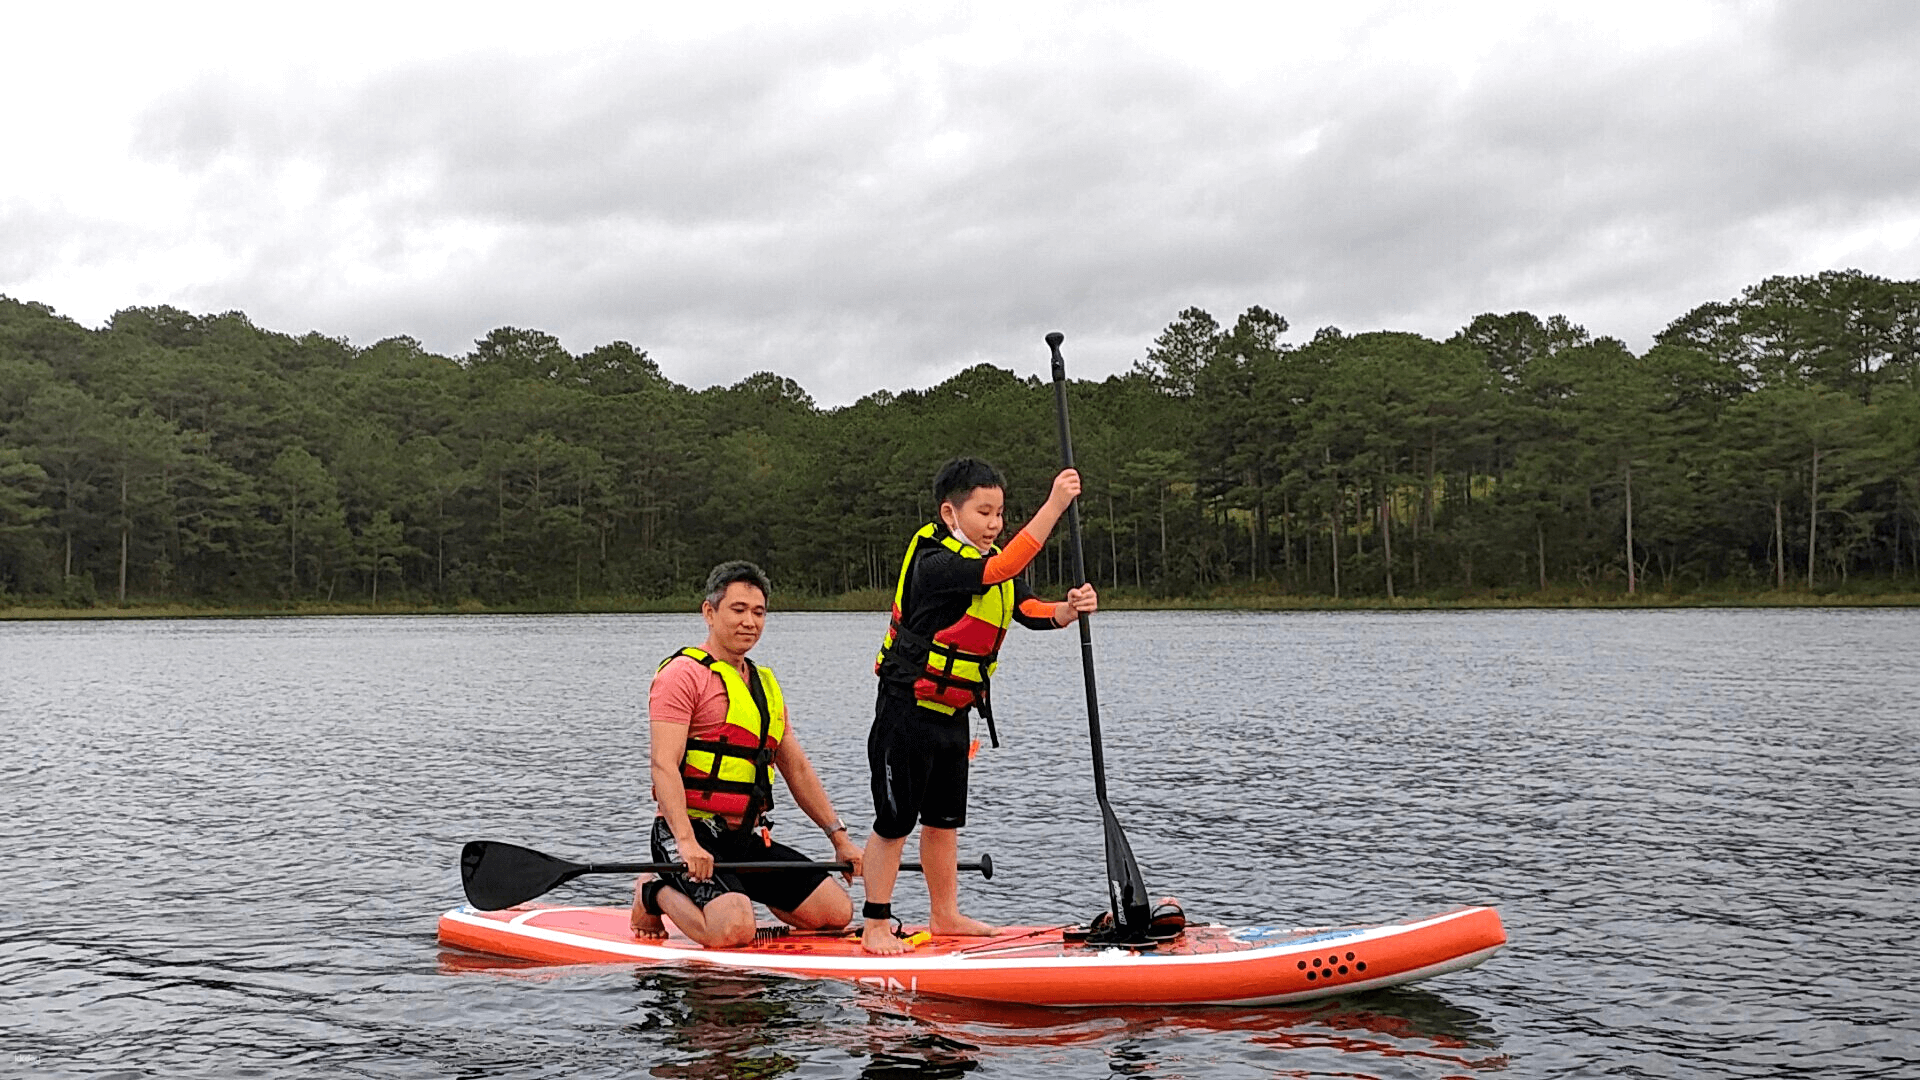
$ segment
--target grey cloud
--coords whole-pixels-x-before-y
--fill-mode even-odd
[[[1615,57],[1567,18],[1497,42],[1465,77],[1446,61],[1374,63],[1360,27],[1347,54],[1277,45],[1265,70],[1212,71],[1091,30],[1073,46],[986,64],[926,44],[965,27],[950,19],[883,25],[846,21],[696,44],[619,40],[572,57],[478,54],[387,72],[356,83],[255,87],[214,78],[153,106],[141,122],[140,153],[201,179],[200,227],[233,253],[227,273],[180,290],[215,307],[243,307],[265,325],[313,326],[360,340],[404,332],[451,353],[497,324],[540,326],[579,350],[619,337],[651,350],[671,374],[699,385],[773,367],[830,403],[932,381],[980,359],[1023,365],[1046,329],[1068,330],[1088,375],[1124,369],[1181,307],[1203,305],[1225,320],[1255,302],[1286,313],[1303,333],[1323,323],[1447,334],[1483,309],[1556,311],[1641,346],[1666,320],[1772,272],[1812,272],[1810,242],[1880,214],[1920,213],[1912,185],[1920,151],[1906,133],[1920,33],[1907,5],[1788,5],[1726,21],[1726,33]],[[1920,273],[1920,254],[1906,249],[1878,273]],[[289,205],[289,178],[312,172],[308,201]]]
[[[1905,70],[1912,66],[1914,43],[1920,39],[1920,8],[1906,0],[1849,0],[1845,3],[1833,3],[1822,0],[1791,0],[1775,5],[1775,17],[1766,22],[1766,35],[1772,47],[1784,55],[1834,69],[1857,69],[1862,63]]]

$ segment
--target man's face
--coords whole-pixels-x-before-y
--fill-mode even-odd
[[[940,507],[943,520],[950,529],[957,529],[983,553],[996,542],[1004,523],[1004,491],[998,487],[981,487],[973,489],[960,503],[946,502]]]
[[[715,641],[741,654],[748,652],[757,642],[762,633],[767,609],[765,596],[759,588],[747,582],[734,582],[729,584],[718,605],[703,602],[703,614]]]

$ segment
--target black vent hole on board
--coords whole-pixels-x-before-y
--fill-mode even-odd
[[[1297,961],[1296,968],[1305,972],[1308,982],[1329,981],[1341,976],[1366,973],[1367,969],[1366,961],[1358,959],[1356,952],[1349,951],[1343,954],[1330,954],[1324,958],[1317,956]]]

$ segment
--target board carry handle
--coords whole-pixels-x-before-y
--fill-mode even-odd
[[[682,862],[639,862],[577,863],[522,846],[499,841],[477,840],[463,844],[461,862],[463,889],[470,905],[478,910],[497,910],[511,907],[539,897],[575,877],[592,874],[680,873],[688,868]],[[748,861],[715,863],[715,872],[756,872],[792,870],[852,871],[852,863],[838,862]],[[984,855],[976,861],[958,863],[958,870],[977,872],[990,881],[994,873],[991,855]],[[902,863],[901,870],[921,871],[920,863]]]

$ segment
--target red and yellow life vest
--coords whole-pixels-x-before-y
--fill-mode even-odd
[[[939,545],[967,559],[985,559],[999,549],[993,548],[984,553],[958,540],[936,522],[920,529],[911,540],[901,568],[888,630],[876,660],[876,672],[884,683],[908,690],[919,706],[951,715],[976,705],[991,725],[990,679],[1014,612],[1014,586],[1011,580],[1001,582],[974,596],[960,619],[928,636],[907,629],[902,618],[909,605],[908,589],[914,563],[925,546]]]
[[[680,767],[689,816],[739,818],[741,828],[753,828],[772,805],[772,760],[785,731],[785,708],[782,693],[771,671],[747,661],[750,678],[743,678],[735,666],[690,646],[671,655],[659,665],[660,670],[680,656],[697,661],[719,675],[727,691],[728,709],[717,739],[688,739]]]

